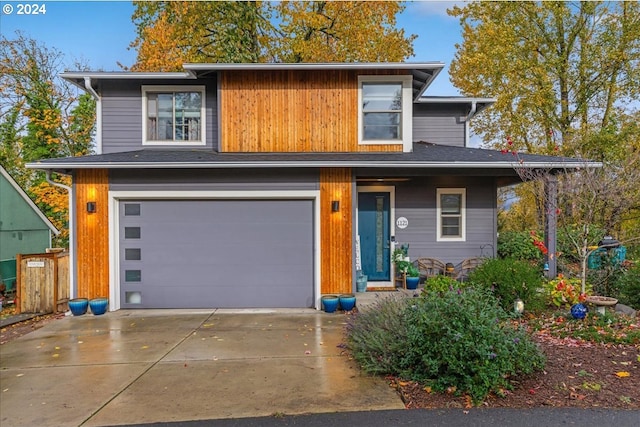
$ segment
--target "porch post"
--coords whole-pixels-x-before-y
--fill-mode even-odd
[[[557,247],[557,216],[558,212],[557,191],[557,177],[554,175],[548,175],[545,180],[545,237],[545,244],[548,251],[545,261],[548,265],[549,270],[546,272],[548,278],[555,278],[557,275],[557,261],[556,257]]]

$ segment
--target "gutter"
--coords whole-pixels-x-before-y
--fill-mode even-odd
[[[303,168],[336,167],[393,168],[483,168],[508,169],[543,168],[561,169],[566,168],[599,168],[603,166],[602,162],[587,162],[583,161],[565,162],[453,162],[406,162],[364,161],[360,162],[338,161],[317,162],[307,161],[247,162],[232,162],[216,162],[126,162],[56,163],[30,163],[25,166],[30,169],[60,170],[65,169],[93,169],[97,168],[112,169],[157,169],[161,168],[170,169],[188,168],[199,169],[211,168],[215,169],[242,168]]]
[[[469,146],[469,141],[470,137],[469,132],[469,123],[472,117],[476,114],[477,108],[477,101],[472,99],[471,104],[471,108],[465,119],[465,125],[464,146],[467,147]]]
[[[69,231],[69,262],[71,271],[69,275],[70,287],[70,298],[73,298],[75,294],[75,241],[75,234],[74,230],[75,226],[74,215],[73,191],[72,187],[56,182],[51,179],[52,170],[46,170],[45,178],[48,183],[54,186],[65,189],[68,193],[69,200],[68,213],[69,217],[68,221]]]
[[[102,154],[102,107],[101,98],[97,91],[93,88],[90,76],[84,76],[84,89],[93,96],[96,101],[96,127],[95,140],[96,154]]]

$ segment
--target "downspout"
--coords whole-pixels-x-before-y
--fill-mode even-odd
[[[465,139],[464,146],[468,148],[469,142],[469,122],[473,116],[474,116],[477,111],[477,103],[474,99],[471,103],[471,109],[465,119]]]
[[[73,207],[73,191],[72,187],[56,182],[51,179],[51,170],[46,170],[45,180],[51,185],[65,189],[68,193],[69,201],[68,212],[69,218],[68,222],[69,230],[69,264],[70,272],[69,276],[70,284],[70,299],[75,297],[75,244],[75,234],[74,230],[75,226]]]
[[[94,88],[92,86],[90,77],[84,77],[84,84],[86,91],[92,95],[96,101],[96,130],[95,137],[96,147],[95,154],[102,154],[102,123],[101,98]]]

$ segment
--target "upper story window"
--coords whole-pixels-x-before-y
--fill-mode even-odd
[[[463,188],[439,188],[437,191],[437,241],[465,241],[465,220],[466,190]]]
[[[358,119],[359,129],[359,144],[403,144],[405,151],[410,151],[412,140],[412,76],[359,76],[358,80],[359,88],[359,115]]]
[[[143,144],[150,145],[205,145],[205,91],[204,86],[143,86]]]

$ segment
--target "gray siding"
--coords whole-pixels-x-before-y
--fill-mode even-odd
[[[211,149],[217,147],[218,124],[217,119],[217,87],[215,79],[205,80],[185,80],[181,81],[165,80],[134,81],[128,80],[121,80],[103,81],[98,89],[102,97],[102,153],[106,154],[110,153],[137,150],[143,148],[142,139],[142,85],[206,85],[206,146],[198,147]],[[172,147],[180,147],[179,144]],[[167,148],[172,146],[162,146]]]
[[[408,227],[402,230],[395,228],[396,241],[402,244],[406,243],[410,245],[409,254],[412,259],[420,257],[431,257],[456,264],[469,257],[494,256],[497,235],[496,212],[497,187],[493,178],[481,177],[431,177],[429,178],[415,178],[410,181],[396,185],[395,202],[395,218],[403,216],[408,219]],[[436,242],[436,188],[466,188],[466,242]]]
[[[315,170],[274,170],[270,171],[245,169],[241,170],[220,170],[197,169],[193,170],[110,170],[110,190],[116,191],[240,191],[315,190],[319,190],[319,172]]]
[[[458,146],[464,146],[465,142],[465,126],[464,119],[467,113],[459,106],[443,104],[414,104],[413,117],[413,141],[424,141],[441,145]]]

